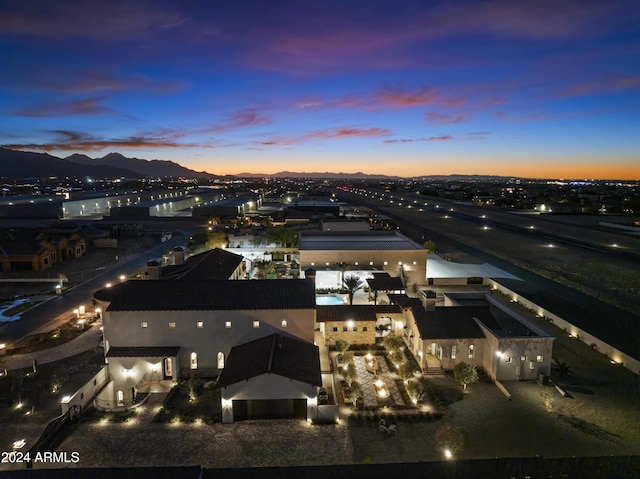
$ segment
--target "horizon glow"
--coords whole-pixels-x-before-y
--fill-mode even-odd
[[[498,0],[455,2],[358,2],[350,1],[242,3],[152,1],[52,2],[36,1],[0,5],[0,58],[4,74],[0,76],[0,144],[8,148],[49,153],[63,158],[77,152],[97,159],[114,150],[128,157],[171,160],[191,169],[218,174],[297,172],[367,173],[406,177],[449,174],[513,176],[535,178],[640,179],[640,4],[631,0],[581,0],[525,2]]]

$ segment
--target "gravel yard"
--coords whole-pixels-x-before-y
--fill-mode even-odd
[[[306,421],[294,420],[277,420],[245,421],[229,424],[201,424],[185,423],[171,424],[143,423],[133,420],[129,423],[114,423],[86,422],[78,426],[74,432],[58,446],[57,451],[80,452],[80,467],[109,467],[183,465],[203,465],[209,467],[244,467],[343,464],[352,463],[352,449],[347,425],[310,426]]]

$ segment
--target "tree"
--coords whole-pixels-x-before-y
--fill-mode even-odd
[[[444,453],[447,459],[460,454],[464,449],[466,442],[466,434],[462,429],[454,427],[449,423],[445,423],[435,432],[435,443],[436,449]]]
[[[212,249],[215,248],[223,248],[228,245],[228,241],[227,234],[223,231],[217,231],[215,232],[209,233],[208,237],[207,246]]]
[[[424,248],[431,252],[433,252],[437,251],[437,247],[436,243],[432,240],[428,240],[423,243]]]
[[[342,283],[344,288],[347,290],[350,305],[354,304],[353,303],[353,298],[355,294],[358,290],[362,289],[364,285],[363,281],[357,276],[353,275],[349,275],[344,278]]]
[[[343,353],[348,350],[350,346],[350,342],[346,340],[337,340],[335,344],[335,348],[338,353],[338,359],[341,363],[343,358]]]
[[[355,383],[357,379],[357,371],[354,363],[349,363],[345,372],[344,377],[345,375],[345,380],[349,386],[353,385],[354,381]]]
[[[268,279],[271,274],[272,276],[275,272],[275,265],[272,261],[266,260],[258,260],[255,264],[257,270],[255,275],[257,279]]]
[[[403,380],[408,381],[408,380],[413,378],[414,376],[414,369],[413,364],[406,360],[405,361],[401,363],[399,368],[398,373]]]
[[[279,246],[286,247],[292,247],[297,244],[298,234],[294,231],[283,226],[268,226],[265,231],[265,236],[268,244],[275,244]]]
[[[360,400],[363,396],[362,388],[358,382],[354,381],[351,385],[345,388],[345,395],[352,403],[355,406],[358,400]]]
[[[54,371],[54,372],[50,380],[50,386],[52,394],[57,394],[61,390],[63,385],[65,384],[68,379],[69,375],[67,370],[62,369],[58,369]]]
[[[472,384],[478,382],[478,374],[475,366],[464,362],[460,362],[454,366],[454,376],[456,381],[463,386],[463,389],[466,390],[468,384]]]
[[[418,404],[423,400],[425,393],[424,389],[422,385],[419,380],[412,379],[407,383],[406,388],[407,393],[414,404]]]
[[[344,280],[344,273],[352,268],[352,264],[348,262],[342,261],[334,264],[336,270],[337,269],[340,273],[340,284],[342,284]]]

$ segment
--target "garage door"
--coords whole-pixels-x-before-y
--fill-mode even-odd
[[[233,407],[234,421],[246,419],[274,419],[287,418],[306,419],[307,407],[306,399],[280,399],[276,400],[233,400]]]

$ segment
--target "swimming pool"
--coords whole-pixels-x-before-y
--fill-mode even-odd
[[[342,297],[335,295],[325,295],[321,296],[316,296],[316,304],[319,305],[343,305],[344,303]]]

